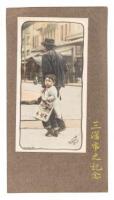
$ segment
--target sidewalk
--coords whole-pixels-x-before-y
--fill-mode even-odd
[[[51,137],[45,137],[46,131],[45,129],[22,129],[21,132],[21,139],[20,143],[21,147],[22,148],[26,151],[27,150],[35,150],[44,151],[44,150],[48,151],[52,150],[52,151],[56,150],[62,152],[62,150],[70,151],[74,150],[78,150],[81,146],[81,142],[82,138],[80,128],[68,128],[63,132],[62,132],[56,137],[51,136]]]
[[[81,87],[71,86],[67,85],[66,87],[62,89],[61,96],[62,97],[61,104],[61,109],[63,114],[63,118],[66,119],[77,119],[75,120],[81,119]],[[32,100],[36,100],[40,94],[41,87],[40,85],[36,85],[29,83],[24,83],[22,86],[22,100],[30,101]],[[21,107],[21,120],[34,120],[35,113],[37,112],[37,105],[26,105],[22,104]]]
[[[26,121],[21,121],[21,128],[24,129],[28,129],[26,128],[31,129],[42,129],[43,127],[42,123],[39,119],[39,121],[35,120],[34,121],[30,121],[24,120]],[[80,128],[81,125],[81,121],[79,120],[73,119],[75,120],[68,119],[64,119],[66,127],[69,128],[76,128],[74,127]]]
[[[54,151],[71,150],[78,150],[81,146],[82,139],[81,126],[81,101],[82,87],[76,84],[72,84],[74,85],[66,85],[63,89],[61,93],[62,100],[61,101],[61,109],[63,114],[62,115],[65,122],[66,128],[65,130],[58,135],[58,137],[47,137],[45,136],[46,132],[46,131],[43,127],[41,121],[37,121],[34,117],[37,111],[38,107],[37,105],[26,105],[22,104],[21,107],[21,125],[20,140],[21,148],[24,148],[25,151],[31,149],[29,150],[37,151],[50,150]],[[22,87],[22,100],[33,101],[31,100],[36,100],[40,94],[41,85],[34,85],[33,83],[29,82],[23,82]]]
[[[21,101],[30,101],[35,100],[40,96],[40,92],[41,86],[40,84],[35,85],[33,82],[34,81],[25,81],[27,82],[22,82],[22,92]],[[78,83],[70,83],[66,84],[65,88],[69,86],[77,87],[81,87],[82,86],[81,82],[76,82]]]

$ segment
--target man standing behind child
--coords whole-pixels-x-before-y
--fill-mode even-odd
[[[54,74],[56,78],[56,81],[55,86],[57,90],[57,95],[60,99],[60,91],[61,87],[64,87],[65,77],[65,63],[63,58],[61,54],[57,53],[55,50],[55,41],[53,39],[45,38],[45,40],[46,41],[42,42],[42,45],[44,46],[45,50],[46,51],[42,57],[42,72],[43,78],[43,82],[42,86],[44,83],[44,82],[46,75],[50,74]],[[60,128],[60,132],[61,131],[65,129],[65,124],[61,116],[60,120],[58,117],[58,123]]]

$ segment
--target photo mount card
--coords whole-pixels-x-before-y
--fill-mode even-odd
[[[88,29],[88,18],[55,18],[22,17],[18,17],[18,37],[17,41],[18,45],[17,60],[17,68],[16,113],[16,151],[47,152],[72,152],[76,153],[81,152],[86,152],[86,131],[87,87],[87,51]],[[31,102],[30,99],[32,100],[41,94],[41,91],[43,79],[45,72],[46,75],[55,73],[57,81],[55,83],[56,89],[62,91],[59,95],[62,100],[61,101],[59,107],[57,102],[53,102],[59,111],[62,110],[61,114],[65,124],[66,129],[57,139],[45,137],[46,132],[45,128],[39,120],[39,122],[34,120],[34,115],[38,109],[38,105],[27,105],[21,103]],[[51,37],[54,38],[55,46],[47,51],[42,46],[42,42],[48,39],[48,46],[50,45],[49,41]],[[59,60],[58,66],[56,61],[52,63],[52,59]],[[37,78],[38,83],[34,85],[34,81]],[[64,79],[64,86],[61,82],[61,78]],[[34,42],[36,42],[35,47],[34,51]],[[28,56],[28,47],[30,52]],[[28,43],[27,39],[29,39],[29,48]],[[54,126],[52,123],[52,127],[54,130]],[[60,75],[63,73],[64,77]],[[74,39],[69,39],[70,37]],[[53,67],[53,69],[49,69]]]
[[[107,9],[106,7],[50,8],[7,8],[7,58],[8,114],[8,135],[7,139],[8,151],[8,171],[7,184],[8,192],[80,192],[106,192],[108,187],[107,179]],[[39,99],[45,95],[45,101],[51,99],[54,109],[54,111],[47,122],[34,119],[39,105]],[[54,73],[56,80],[50,79]],[[48,76],[48,83],[45,81]],[[44,94],[41,93],[43,87]]]

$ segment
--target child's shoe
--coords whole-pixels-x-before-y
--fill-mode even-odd
[[[54,137],[58,137],[59,131],[58,130],[54,130],[53,135]]]
[[[64,119],[61,119],[57,118],[57,122],[59,127],[59,132],[61,132],[65,130],[66,128],[65,124],[63,120]]]
[[[49,136],[48,137],[53,135],[53,129],[49,128],[51,129],[46,129],[48,130],[46,134],[45,135],[45,136]]]

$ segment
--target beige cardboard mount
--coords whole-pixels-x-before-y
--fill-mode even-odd
[[[107,100],[107,7],[57,7],[51,8],[47,7],[43,8],[38,8],[8,8],[7,11],[7,89],[8,99],[7,103],[8,109],[8,117],[7,150],[8,155],[7,162],[8,171],[7,178],[7,190],[11,193],[22,193],[45,192],[107,192],[107,170]],[[15,152],[16,123],[16,81],[17,59],[17,17],[53,17],[76,18],[88,18],[89,23],[88,36],[88,69],[87,92],[87,152],[78,154],[68,153],[62,153],[20,152]],[[92,123],[97,120],[100,122],[101,129],[100,134],[101,134],[100,147],[100,155],[102,166],[102,179],[96,180],[91,178],[92,169],[90,168],[92,155],[91,140],[90,136]],[[97,165],[96,172],[98,173],[100,169]]]

